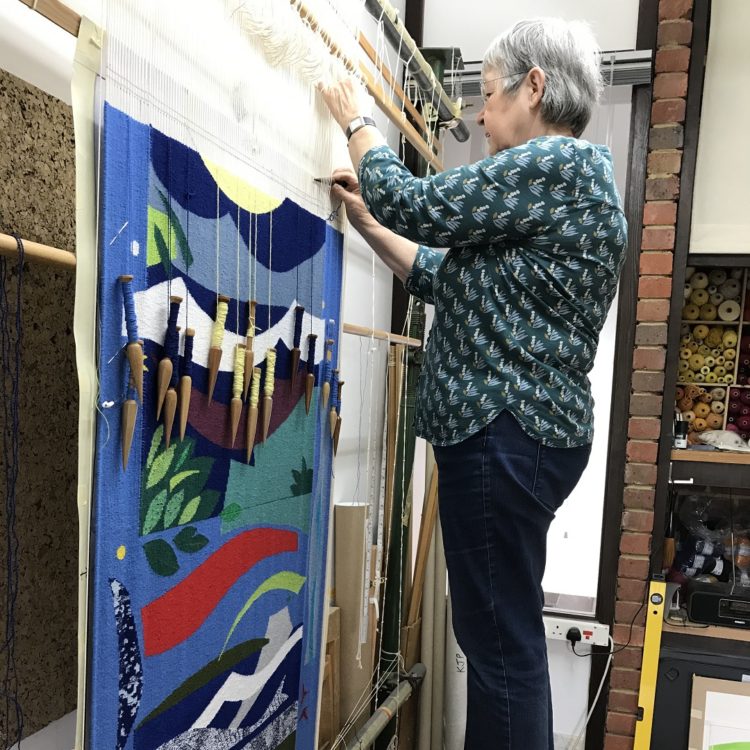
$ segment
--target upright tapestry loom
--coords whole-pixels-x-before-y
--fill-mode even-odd
[[[95,750],[147,749],[314,748],[324,606],[332,450],[339,398],[336,373],[342,269],[342,236],[327,218],[331,211],[327,190],[312,178],[330,174],[340,141],[312,86],[341,67],[288,2],[241,3],[134,0],[111,4],[108,11],[99,179],[98,409],[91,554],[86,745]],[[318,2],[316,11],[344,39],[355,39],[356,3]]]

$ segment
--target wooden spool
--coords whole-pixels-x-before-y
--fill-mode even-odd
[[[273,396],[263,396],[263,419],[262,442],[265,442],[267,438],[270,424],[273,406]]]
[[[156,416],[157,420],[160,418],[166,395],[173,372],[173,363],[169,357],[163,357],[159,363],[157,373],[157,409]]]
[[[309,414],[312,396],[314,390],[315,384],[315,377],[314,373],[309,373],[306,375],[305,392],[305,404],[306,414],[310,415]]]
[[[168,448],[170,444],[172,431],[177,407],[177,391],[173,388],[169,388],[165,395],[163,411],[164,411],[164,430],[166,447]]]
[[[251,405],[248,414],[246,432],[246,460],[248,464],[250,462],[252,453],[254,446],[257,429],[258,415],[258,407],[255,405]]]
[[[123,403],[121,415],[122,460],[123,470],[127,469],[134,433],[138,407],[137,402],[133,399],[128,399]]]

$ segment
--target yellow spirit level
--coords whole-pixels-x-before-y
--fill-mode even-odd
[[[642,660],[638,702],[638,713],[633,750],[650,750],[659,659],[666,591],[666,584],[662,576],[651,581],[648,596],[646,622]]]

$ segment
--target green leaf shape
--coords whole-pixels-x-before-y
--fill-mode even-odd
[[[281,571],[271,576],[258,586],[235,618],[233,623],[228,633],[222,649],[223,653],[233,633],[242,619],[257,599],[264,594],[273,590],[286,590],[298,595],[305,582],[306,578],[293,571]]]
[[[190,522],[194,517],[201,502],[201,497],[195,497],[186,504],[182,512],[178,521],[178,525],[183,525]]]
[[[149,506],[142,526],[141,533],[142,536],[148,535],[158,526],[165,508],[168,498],[168,494],[165,488],[152,500]]]
[[[176,451],[176,444],[172,443],[170,447],[156,457],[148,473],[148,478],[145,487],[150,488],[156,486],[166,475],[170,467],[171,463]]]
[[[227,523],[231,523],[235,521],[240,515],[242,513],[242,509],[240,505],[236,503],[233,503],[223,509],[220,515],[221,521]]]
[[[307,468],[306,462],[304,457],[302,457],[302,467],[300,471],[292,469],[292,476],[294,481],[290,488],[292,496],[306,495],[312,493],[313,481],[313,470]]]
[[[187,271],[193,263],[193,257],[188,244],[187,238],[178,217],[172,208],[168,199],[161,191],[157,189],[160,198],[171,223],[172,228],[175,234]]]
[[[209,682],[230,669],[261,649],[268,643],[268,639],[261,638],[249,640],[230,649],[216,659],[210,662],[183,682],[160,704],[139,723],[138,728],[142,726],[176,705]]]
[[[164,512],[163,527],[164,529],[171,528],[176,520],[182,509],[184,502],[184,493],[180,491],[171,496],[167,504]]]
[[[182,442],[180,453],[174,465],[174,472],[179,472],[183,467],[186,461],[191,455],[195,447],[196,441],[191,438],[187,438]]]
[[[183,481],[189,477],[200,472],[196,469],[192,469],[177,473],[172,476],[169,481],[169,488],[170,492],[174,491],[177,486]]]
[[[146,463],[147,468],[151,467],[163,438],[163,434],[164,430],[163,425],[160,424],[156,429],[153,436]]]
[[[145,553],[150,567],[157,575],[168,577],[174,575],[179,569],[179,564],[175,553],[170,544],[166,541],[162,539],[156,539],[145,543],[143,547]]]
[[[203,520],[210,518],[214,515],[214,511],[219,501],[220,493],[214,490],[207,490],[202,493],[199,506],[192,520],[196,521]]]
[[[208,538],[203,535],[198,533],[196,528],[192,526],[188,526],[181,530],[174,538],[174,545],[181,551],[187,553],[193,553],[198,551],[208,544]]]
[[[161,229],[156,225],[154,225],[154,236],[155,242],[161,263],[166,273],[169,273],[171,265],[170,252]]]

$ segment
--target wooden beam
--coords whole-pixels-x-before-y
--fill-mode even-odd
[[[75,37],[77,37],[79,32],[81,21],[81,16],[58,0],[19,0],[25,5],[39,13],[58,26]]]
[[[406,109],[412,116],[417,123],[424,134],[428,133],[428,128],[421,113],[416,108],[399,84],[394,80],[392,75],[387,67],[382,60],[378,58],[375,50],[365,36],[360,31],[359,38],[359,42],[360,46],[371,61],[381,73],[386,81],[392,88],[397,96],[403,103]]]
[[[348,334],[357,335],[363,337],[370,337],[382,340],[388,341],[394,344],[403,344],[411,348],[422,348],[422,343],[418,339],[397,334],[378,329],[375,329],[355,324],[343,323],[343,332]]]
[[[71,252],[22,239],[24,250],[24,259],[58,267],[68,270],[74,270],[76,266],[76,256]],[[10,257],[17,258],[19,254],[16,238],[5,234],[0,234],[0,254]]]

